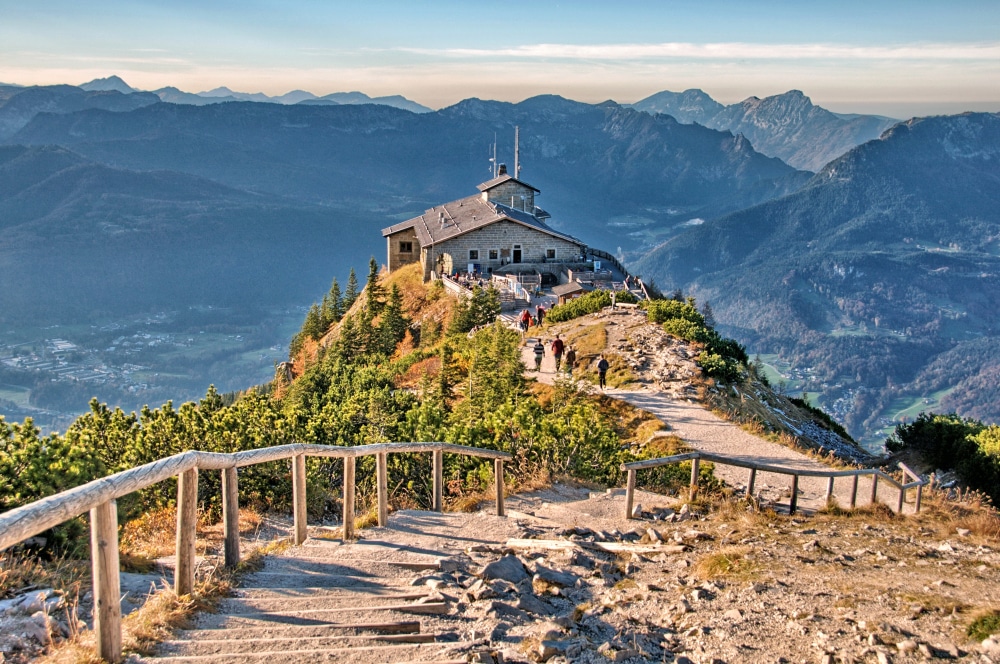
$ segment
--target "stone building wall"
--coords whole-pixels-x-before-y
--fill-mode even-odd
[[[577,257],[584,251],[582,245],[555,237],[509,221],[501,221],[485,227],[436,244],[423,252],[425,278],[429,278],[430,271],[441,269],[442,273],[465,272],[469,263],[479,264],[485,272],[488,268],[496,268],[512,262],[514,245],[521,245],[521,263],[543,263],[549,260],[546,250],[555,250],[555,261],[566,261]],[[476,250],[480,253],[477,259],[469,259],[469,250]],[[496,258],[490,258],[490,250],[496,250]]]
[[[388,268],[390,272],[410,263],[416,262],[422,254],[416,231],[412,228],[402,230],[387,237],[387,252]],[[409,253],[402,250],[409,247]]]
[[[493,188],[486,192],[488,201],[494,202],[513,207],[516,209],[532,213],[534,209],[534,190],[516,182],[512,181],[507,181]],[[521,205],[521,196],[525,196],[523,209]],[[514,200],[512,205],[512,196]]]

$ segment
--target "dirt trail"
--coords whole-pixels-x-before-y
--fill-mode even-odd
[[[722,419],[695,401],[673,394],[667,394],[655,386],[639,384],[635,389],[608,388],[604,392],[606,396],[623,400],[654,415],[668,427],[669,432],[675,434],[693,449],[743,460],[803,470],[830,470],[829,466],[795,450],[750,434],[732,423]],[[772,473],[757,473],[753,494],[767,501],[787,504],[790,493],[791,477]],[[533,337],[526,338],[521,359],[529,369],[525,376],[552,385],[556,377],[555,362],[550,349],[551,334],[545,337],[546,352],[540,373],[534,371]],[[828,479],[802,477],[798,483],[798,507],[811,512],[824,506]],[[716,465],[714,474],[732,487],[743,490],[748,480],[748,469]],[[839,478],[834,484],[834,495],[842,506],[850,505],[853,478]],[[857,504],[864,505],[870,500],[871,478],[861,477],[857,489]],[[886,488],[878,499],[894,504],[899,494]]]

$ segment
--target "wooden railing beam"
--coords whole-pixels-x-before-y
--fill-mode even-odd
[[[121,609],[117,508],[115,500],[111,500],[92,509],[90,513],[92,571],[93,593],[93,620],[98,657],[112,663],[120,662],[122,658]]]
[[[221,470],[222,480],[223,527],[224,535],[224,565],[229,568],[235,568],[240,561],[238,485],[237,468],[234,466]]]
[[[387,452],[381,452],[376,455],[377,469],[377,490],[378,512],[378,525],[384,527],[388,525],[388,495],[387,472]],[[503,463],[498,460],[497,463]]]
[[[504,498],[505,488],[503,469],[503,459],[497,458],[494,462],[497,516],[505,516]]]
[[[355,535],[355,459],[352,455],[344,458],[343,514],[343,539],[346,541],[354,539]]]
[[[443,492],[443,450],[437,449],[432,452],[432,468],[433,476],[432,499],[432,510],[438,512],[443,512],[443,506],[442,500]]]
[[[306,503],[307,497],[305,459],[304,453],[293,456],[291,464],[292,472],[293,498],[293,544],[300,545],[307,539],[307,514]]]
[[[626,510],[625,519],[633,519],[634,498],[636,483],[636,475],[637,471],[634,469],[628,469],[627,474],[626,497]]]
[[[197,518],[198,474],[196,467],[183,472],[179,477],[177,492],[177,518],[175,580],[175,593],[179,596],[192,594],[194,585],[196,530]]]

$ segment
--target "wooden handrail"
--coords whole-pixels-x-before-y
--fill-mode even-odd
[[[897,505],[897,512],[901,513],[906,491],[913,488],[917,489],[914,513],[919,513],[921,504],[922,487],[929,483],[902,463],[897,464],[904,474],[915,480],[904,484],[879,469],[816,470],[798,469],[759,463],[743,459],[696,451],[659,458],[621,464],[621,469],[628,472],[626,490],[626,518],[631,519],[637,471],[692,460],[693,464],[690,489],[690,495],[693,500],[697,492],[697,464],[702,460],[720,464],[750,469],[750,475],[747,487],[747,496],[751,496],[757,472],[767,472],[792,476],[792,495],[790,503],[790,514],[795,512],[797,500],[796,491],[799,477],[814,477],[829,478],[827,497],[833,496],[833,480],[838,477],[853,477],[851,507],[855,507],[858,477],[868,475],[873,477],[872,502],[876,502],[877,482],[881,480],[891,485],[899,491],[899,499]]]
[[[93,566],[93,586],[95,602],[94,623],[98,656],[110,662],[122,661],[116,499],[175,476],[179,477],[175,590],[179,595],[190,594],[194,584],[196,507],[198,470],[222,470],[223,518],[225,537],[224,556],[227,567],[239,563],[237,468],[292,458],[294,542],[300,545],[307,535],[305,456],[344,458],[343,514],[344,518],[343,536],[345,540],[354,538],[355,461],[359,457],[377,455],[378,523],[385,526],[388,515],[386,457],[389,453],[412,453],[431,452],[433,456],[433,508],[438,511],[442,509],[443,473],[443,453],[450,453],[494,459],[497,515],[504,516],[503,462],[512,458],[509,453],[441,442],[398,442],[345,447],[295,443],[233,453],[216,453],[191,450],[101,478],[0,514],[0,551],[88,511],[91,515],[91,542]]]

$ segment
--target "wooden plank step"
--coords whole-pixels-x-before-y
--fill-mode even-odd
[[[416,571],[440,570],[440,559],[413,560],[390,560],[370,558],[349,558],[338,556],[336,551],[332,551],[319,548],[312,548],[304,547],[294,551],[294,559],[313,561],[325,561],[336,564],[363,565],[377,564],[388,565],[398,568]]]
[[[268,571],[256,572],[244,583],[262,589],[298,587],[307,588],[367,589],[378,592],[390,588],[401,586],[408,579],[392,578],[388,579],[375,577],[313,573],[284,572],[276,571]]]
[[[331,662],[356,660],[362,651],[367,662],[381,661],[388,663],[398,661],[414,664],[416,662],[465,662],[465,659],[442,658],[450,651],[457,651],[474,646],[476,642],[453,642],[451,643],[413,644],[395,644],[353,648],[349,647],[318,649],[284,650],[268,650],[252,653],[225,653],[185,656],[170,656],[144,659],[139,661],[145,661],[178,664],[222,661],[251,662]],[[432,659],[424,659],[421,655],[435,657]]]

